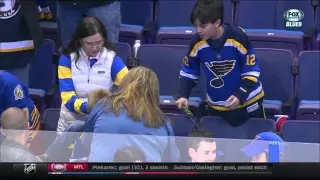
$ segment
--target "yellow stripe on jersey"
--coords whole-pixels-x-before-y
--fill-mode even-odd
[[[125,67],[123,69],[118,72],[115,79],[114,84],[118,86],[123,78],[128,72],[128,68],[126,67]]]
[[[227,39],[226,42],[227,43],[231,44],[239,50],[242,54],[246,55],[247,53],[247,49],[239,42],[234,39]]]
[[[194,57],[197,52],[202,49],[205,44],[205,47],[209,47],[206,41],[204,40],[201,41],[197,42],[193,47],[193,48],[189,55],[190,57]]]
[[[258,81],[259,80],[255,77],[251,76],[245,76],[241,78],[244,79],[242,80],[247,79],[249,80],[257,83]]]
[[[208,99],[207,101],[210,107],[216,110],[223,111],[228,111],[232,110],[237,109],[248,106],[248,105],[252,104],[260,99],[264,96],[264,91],[262,91],[253,98],[241,105],[236,106],[234,109],[230,109],[225,107],[220,106],[216,106],[212,105],[208,102]]]
[[[68,78],[72,79],[72,73],[71,69],[64,66],[59,66],[58,69],[58,75],[59,79],[64,79]]]

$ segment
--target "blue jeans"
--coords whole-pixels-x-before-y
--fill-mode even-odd
[[[58,3],[57,10],[57,15],[58,19],[57,19],[59,31],[59,35],[62,43],[68,40],[71,40],[73,34],[77,26],[81,20],[85,16],[89,16],[98,18],[102,22],[106,29],[108,33],[108,39],[113,42],[118,42],[121,24],[121,13],[120,9],[121,3],[117,1],[110,4],[99,6],[90,7],[86,6],[81,6],[67,5]]]
[[[46,154],[49,161],[62,162],[68,162],[69,159],[72,151],[67,148],[71,145],[74,144],[76,140],[80,137],[81,134],[84,130],[85,121],[76,120],[62,133],[59,134],[52,144],[50,144],[45,153]]]

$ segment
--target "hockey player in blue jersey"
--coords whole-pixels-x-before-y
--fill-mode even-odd
[[[223,19],[224,9],[222,1],[212,0],[198,0],[193,9],[190,18],[191,22],[195,27],[197,33],[192,40],[189,50],[183,60],[182,67],[180,73],[180,97],[176,102],[178,107],[187,106],[189,97],[191,90],[195,85],[200,75],[200,65],[202,65],[204,74],[206,77],[208,113],[213,116],[220,116],[233,126],[237,126],[243,124],[250,118],[254,117],[261,118],[265,118],[263,104],[262,104],[264,93],[259,77],[260,73],[259,62],[254,49],[251,45],[246,34],[243,29],[235,25],[223,23]]]
[[[29,142],[34,139],[37,134],[37,133],[40,128],[40,114],[38,110],[31,99],[30,100],[28,89],[20,80],[11,74],[5,71],[0,70],[0,115],[5,110],[11,107],[16,107],[21,109],[26,112],[27,115],[29,119],[30,130],[34,130],[30,133],[29,141],[30,140]],[[1,123],[0,126],[1,128]]]

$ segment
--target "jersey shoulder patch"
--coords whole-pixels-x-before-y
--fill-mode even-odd
[[[14,90],[15,101],[16,100],[23,99],[24,96],[22,88],[20,85],[17,85]]]

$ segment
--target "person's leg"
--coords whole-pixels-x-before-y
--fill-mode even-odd
[[[57,4],[57,16],[58,30],[58,34],[61,41],[61,43],[71,39],[76,28],[79,23],[84,16],[84,8],[71,5],[66,5],[58,3]]]
[[[72,152],[72,148],[70,148],[81,135],[81,134],[84,130],[85,121],[76,120],[63,132],[61,133],[47,149],[45,153],[47,161],[57,161],[66,162],[68,161],[70,157]]]
[[[25,86],[29,87],[29,76],[30,64],[27,64],[27,65],[21,68],[17,68],[8,70],[5,70],[10,73],[22,81],[22,82]]]
[[[117,1],[110,4],[89,8],[86,14],[86,16],[92,16],[97,18],[102,22],[106,29],[108,33],[108,39],[113,42],[118,42],[121,24],[121,3]]]

